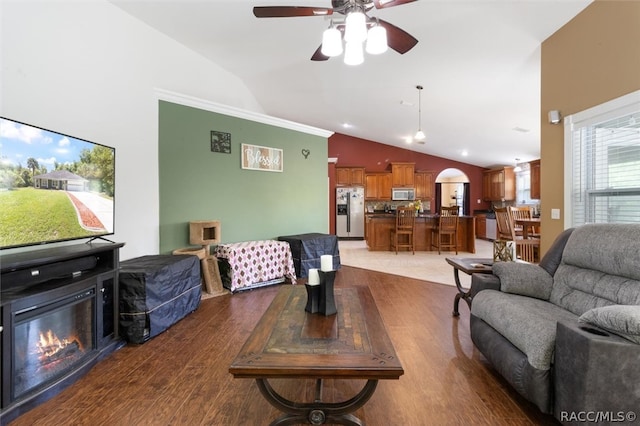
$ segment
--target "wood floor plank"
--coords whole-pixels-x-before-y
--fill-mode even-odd
[[[58,424],[63,425],[266,425],[280,414],[266,402],[252,379],[234,379],[228,372],[229,366],[278,290],[278,285],[204,300],[198,309],[163,333],[141,345],[128,345],[103,360],[85,376],[58,395],[15,420],[11,426]],[[450,286],[344,266],[336,274],[335,288],[368,285],[406,373],[398,380],[382,380],[370,401],[355,414],[370,426],[403,425],[556,425],[556,421],[525,401],[500,377],[474,347],[469,334],[469,312],[465,303],[460,304],[460,318],[451,315],[456,288]],[[286,397],[311,401],[314,396],[314,380],[277,380],[272,385]],[[323,399],[328,401],[349,398],[362,388],[364,381],[327,380],[323,390]]]

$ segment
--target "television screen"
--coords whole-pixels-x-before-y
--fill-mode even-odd
[[[5,118],[0,117],[0,249],[109,235],[114,233],[115,149],[103,145]]]

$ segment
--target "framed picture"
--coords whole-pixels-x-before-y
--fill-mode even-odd
[[[231,154],[231,134],[223,132],[215,131],[211,131],[211,152],[217,152]]]
[[[243,169],[257,170],[262,171],[283,172],[283,150],[281,149],[245,144],[241,144],[241,165]]]

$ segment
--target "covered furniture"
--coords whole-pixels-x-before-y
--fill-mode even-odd
[[[333,259],[333,270],[340,269],[340,256],[337,236],[333,235],[318,233],[307,233],[305,234],[282,236],[278,237],[278,240],[288,242],[291,250],[296,276],[300,278],[308,277],[308,273],[309,269],[314,268],[320,269],[320,257],[323,255],[331,255]]]
[[[640,224],[590,224],[564,231],[556,240],[539,265],[520,262],[494,262],[492,274],[472,275],[472,285],[477,291],[472,301],[470,324],[472,341],[494,367],[519,393],[545,413],[552,413],[562,423],[577,423],[573,413],[606,411],[611,413],[637,411],[640,404],[640,280]]]
[[[284,241],[268,240],[251,241],[223,244],[218,245],[215,252],[218,259],[221,277],[224,286],[233,292],[284,282],[287,277],[294,285],[296,281],[296,275],[289,243]]]
[[[164,331],[184,317],[198,308],[201,300],[201,274],[199,257],[191,255],[148,255],[120,262],[119,279],[119,324],[120,334],[128,341],[134,343],[142,343]]]
[[[432,246],[437,248],[440,255],[442,250],[454,250],[457,255],[458,253],[458,233],[457,235],[459,218],[458,213],[458,208],[454,206],[455,207],[441,207],[441,212],[439,216],[436,220],[437,222],[436,226],[432,229]]]
[[[391,229],[390,237],[391,239],[391,250],[395,250],[396,255],[398,253],[398,249],[407,248],[411,250],[414,255],[415,253],[414,238],[414,228],[416,212],[415,208],[403,206],[397,208],[396,213],[395,227]]]

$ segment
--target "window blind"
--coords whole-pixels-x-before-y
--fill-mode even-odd
[[[571,227],[587,223],[640,223],[640,91],[636,101],[623,108],[606,108],[606,104],[597,112],[583,116],[584,120],[578,121],[570,120],[571,190]]]

